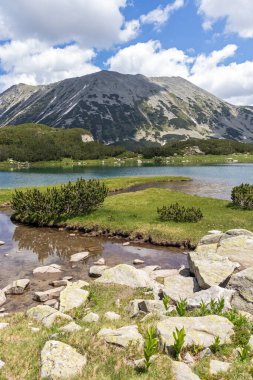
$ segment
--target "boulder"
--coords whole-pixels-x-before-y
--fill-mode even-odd
[[[60,328],[61,331],[66,332],[73,332],[78,331],[82,329],[81,326],[72,321],[73,322],[71,322],[64,326]]]
[[[45,305],[47,305],[54,308],[58,310],[59,308],[59,303],[57,299],[50,299],[43,303]]]
[[[190,252],[188,255],[189,266],[191,271],[195,276],[199,285],[202,289],[206,289],[212,286],[216,285],[220,285],[224,284],[233,273],[236,268],[240,267],[240,264],[230,261],[227,257],[223,257],[218,255],[214,253],[199,254],[196,252]]]
[[[212,375],[216,375],[221,372],[227,372],[231,364],[223,361],[215,360],[211,360],[210,363],[210,374]]]
[[[152,283],[151,279],[146,272],[129,265],[125,264],[120,264],[104,271],[101,277],[95,280],[97,282],[107,284],[116,284],[128,286],[134,288],[142,288],[149,287]]]
[[[5,294],[1,289],[0,292],[0,306],[1,306],[6,302],[6,298]]]
[[[72,321],[72,319],[70,316],[63,313],[49,306],[45,305],[39,305],[28,310],[27,313],[28,318],[30,318],[36,320],[40,322],[45,326],[47,327],[51,327],[55,322],[68,321]]]
[[[187,299],[188,308],[192,309],[190,308],[200,307],[200,305],[203,301],[206,304],[210,304],[211,300],[213,300],[217,301],[223,298],[224,298],[225,303],[224,310],[232,309],[231,308],[231,301],[235,293],[235,291],[227,289],[217,286],[213,286],[209,288],[210,289],[200,291],[193,294],[193,296]]]
[[[165,307],[162,301],[156,300],[141,300],[138,304],[139,311],[141,311],[145,313],[164,314],[166,311]]]
[[[121,319],[121,316],[118,314],[114,312],[110,311],[109,311],[105,313],[104,316],[107,320],[117,320]]]
[[[44,291],[39,291],[34,293],[33,298],[33,300],[40,302],[46,302],[46,301],[59,298],[60,296],[61,291],[65,288],[63,286],[61,287],[55,288]]]
[[[209,234],[202,237],[198,244],[199,246],[202,245],[218,244],[223,235],[223,233],[219,233],[211,234],[209,232]]]
[[[9,294],[15,295],[19,294],[23,294],[25,290],[26,290],[30,283],[30,280],[28,279],[21,279],[14,281],[3,289],[3,292],[8,295]]]
[[[63,279],[59,280],[56,280],[49,283],[49,285],[53,286],[54,287],[58,287],[67,286],[69,282],[67,279]]]
[[[205,348],[210,347],[213,343],[217,335],[220,339],[220,343],[222,344],[231,342],[231,338],[233,334],[233,325],[227,318],[214,315],[210,315],[202,317],[169,317],[157,323],[157,330],[160,340],[161,345],[166,352],[170,352],[174,343],[173,333],[176,327],[180,329],[184,327],[186,335],[185,339],[184,346],[201,345]]]
[[[164,279],[164,278],[172,276],[179,274],[179,271],[176,269],[159,269],[154,271],[153,271],[149,273],[150,277],[155,280],[155,279],[160,278]]]
[[[98,259],[96,262],[92,263],[95,265],[105,265],[105,259],[103,258]]]
[[[231,261],[235,262],[239,262],[242,267],[246,268],[253,265],[253,235],[250,231],[238,230],[240,231],[244,231],[243,234],[237,234],[239,235],[233,234],[231,236],[231,231],[239,231],[237,230],[230,230],[222,237],[218,245],[217,254],[223,257],[228,257]]]
[[[125,326],[118,329],[109,329],[105,328],[101,329],[98,333],[98,336],[104,338],[106,342],[124,347],[126,347],[130,344],[133,344],[142,347],[144,342],[142,335],[138,332],[138,327],[135,325],[131,325],[129,326]]]
[[[93,323],[98,321],[99,319],[99,315],[95,313],[91,312],[87,314],[87,315],[83,317],[83,321],[89,323]]]
[[[194,292],[199,290],[199,287],[197,282],[195,278],[191,277],[186,277],[182,276],[178,273],[165,278],[164,281],[164,288],[163,290],[165,294],[169,296],[172,301],[176,302],[180,300],[180,298],[183,299],[188,298],[193,296]]]
[[[156,265],[148,265],[150,266],[146,266],[141,269],[149,274],[154,271],[156,270],[160,270],[161,268],[160,266]]]
[[[105,265],[94,265],[89,268],[89,276],[92,277],[97,278],[102,276],[103,272],[107,269],[109,269],[109,267]]]
[[[49,279],[57,277],[62,274],[61,266],[56,264],[52,264],[50,265],[39,267],[33,270],[33,275],[38,278],[43,279]]]
[[[241,310],[249,312],[253,314],[253,266],[250,267],[235,274],[231,277],[229,282],[227,286],[229,289],[233,289],[237,291],[237,293],[233,299],[233,306]]]
[[[70,260],[70,262],[79,262],[84,260],[88,258],[90,253],[87,251],[83,252],[81,252],[71,255]]]
[[[46,342],[41,352],[41,379],[48,379],[55,380],[64,379],[68,380],[78,375],[80,375],[87,362],[86,356],[79,354],[75,349],[68,345],[64,343],[57,341],[52,340]]]
[[[193,373],[190,367],[188,367],[188,365],[182,362],[174,361],[172,363],[172,370],[175,380],[200,380],[200,379],[197,375]]]
[[[79,307],[83,305],[87,302],[89,295],[89,291],[82,289],[85,286],[90,285],[84,281],[78,281],[73,283],[68,284],[66,288],[60,293],[60,306],[59,311],[64,312],[74,309],[73,308]]]

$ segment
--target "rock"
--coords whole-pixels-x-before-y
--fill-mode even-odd
[[[89,256],[89,252],[87,251],[83,252],[81,252],[71,255],[70,262],[79,262],[84,260],[88,258]]]
[[[104,258],[101,258],[92,264],[96,265],[105,265],[105,259]]]
[[[252,351],[253,349],[253,335],[251,335],[249,340],[248,344],[250,347]]]
[[[45,302],[44,301],[44,305],[47,305],[54,308],[58,310],[59,308],[59,303],[57,299],[51,299],[49,300]]]
[[[139,304],[140,303],[144,301],[143,299],[134,299],[136,300],[131,300],[129,303],[127,310],[129,314],[129,317],[132,318],[136,317],[140,313]]]
[[[0,310],[0,314],[1,313],[5,312],[5,308],[1,308]]]
[[[130,245],[130,242],[125,242],[121,245],[126,246]]]
[[[64,276],[62,280],[65,281],[71,281],[73,278],[73,276]]]
[[[0,361],[0,371],[5,365],[5,361],[4,363],[1,359]]]
[[[149,273],[150,277],[155,280],[155,279],[160,278],[164,278],[176,275],[180,274],[178,273],[180,272],[176,269],[159,269],[154,271],[153,271]]]
[[[68,332],[73,332],[78,331],[82,329],[81,326],[72,321],[73,322],[71,322],[64,326],[60,328],[61,331]]]
[[[31,327],[31,331],[34,332],[39,332],[40,330],[40,328],[35,327]]]
[[[57,287],[59,288],[50,289],[46,291],[43,291],[35,292],[33,296],[33,300],[40,302],[44,302],[52,299],[56,299],[60,297],[60,294],[64,287]]]
[[[199,359],[201,359],[205,357],[213,355],[212,354],[212,350],[211,352],[210,348],[206,348],[202,350],[199,352]]]
[[[104,271],[110,267],[103,265],[95,265],[89,268],[89,276],[92,277],[96,278],[101,277]]]
[[[89,323],[93,323],[98,321],[99,319],[99,315],[95,313],[92,312],[88,313],[84,318],[83,316],[83,321]]]
[[[233,299],[233,306],[239,309],[253,314],[253,266],[250,267],[235,274],[231,277],[227,286],[229,289],[233,289],[237,291],[237,293]]]
[[[210,289],[200,291],[195,293],[192,297],[187,299],[188,308],[192,309],[190,308],[200,307],[200,305],[203,301],[206,304],[210,304],[210,303],[212,299],[216,301],[221,300],[219,299],[224,298],[225,303],[224,310],[232,309],[231,308],[231,300],[235,293],[235,291],[226,289],[218,286],[217,285],[209,288]]]
[[[27,314],[28,318],[31,318],[40,322],[45,326],[47,327],[51,327],[56,321],[64,321],[64,320],[68,321],[72,321],[72,319],[70,316],[58,311],[53,308],[46,305],[39,305],[37,306],[32,308],[27,311]]]
[[[172,371],[176,380],[200,380],[200,378],[195,374],[192,371],[188,366],[188,365],[182,362],[174,361],[172,363]]]
[[[128,361],[128,365],[134,368],[138,368],[145,367],[145,358],[142,358],[140,359]],[[150,358],[150,362],[153,363],[158,357],[158,355],[152,355]]]
[[[144,261],[139,259],[134,259],[133,262],[134,265],[137,265],[144,264]]]
[[[9,313],[1,313],[0,316],[0,318],[3,318],[9,316]]]
[[[199,285],[202,289],[206,289],[212,286],[217,285],[221,285],[231,276],[235,269],[239,267],[239,264],[231,261],[226,257],[222,257],[218,255],[213,253],[199,254],[195,252],[190,252],[188,255],[189,266],[191,271],[195,276]]]
[[[233,325],[227,318],[214,315],[210,315],[202,317],[170,317],[158,322],[157,329],[161,344],[166,352],[170,352],[172,348],[174,342],[173,333],[176,327],[180,329],[184,327],[186,335],[185,340],[184,347],[188,346],[192,346],[194,344],[198,345],[202,345],[204,348],[209,347],[212,345],[216,336],[219,336],[221,344],[230,343],[232,335],[234,334],[233,329]]]
[[[149,287],[152,283],[151,279],[146,272],[141,270],[142,269],[137,269],[132,266],[125,264],[120,264],[104,271],[101,277],[95,280],[96,282],[108,284],[116,284],[128,286],[134,288],[142,288]]]
[[[9,325],[9,323],[0,323],[0,330],[2,330],[8,327]]]
[[[50,285],[54,287],[58,287],[67,286],[69,282],[68,280],[64,279],[60,280],[56,280],[49,283],[49,285]]]
[[[121,316],[118,314],[114,312],[109,311],[105,313],[104,316],[106,319],[111,320],[117,320],[121,319]]]
[[[89,291],[82,289],[82,287],[89,285],[89,284],[84,281],[79,281],[72,283],[68,284],[66,288],[60,293],[60,306],[59,311],[64,312],[74,309],[73,308],[79,307],[82,305],[86,304],[87,301],[89,296]]]
[[[156,265],[149,265],[151,266],[146,266],[141,269],[149,274],[154,271],[157,270],[161,269],[161,267]]]
[[[215,375],[219,373],[220,372],[227,372],[231,364],[223,361],[215,360],[211,360],[210,363],[210,373],[211,375]]]
[[[219,243],[220,240],[223,235],[223,233],[216,233],[214,234],[209,234],[202,237],[198,244],[199,245],[206,245],[215,244]]]
[[[139,311],[141,311],[145,313],[164,314],[166,311],[165,307],[162,301],[156,300],[141,300],[138,304]]]
[[[222,237],[218,245],[217,254],[223,257],[228,257],[230,261],[239,262],[242,267],[245,268],[253,265],[253,235],[251,232],[242,230],[230,230]],[[234,231],[241,231],[242,234],[236,235]]]
[[[4,293],[8,295],[9,294],[15,295],[22,294],[23,294],[25,290],[26,290],[30,283],[30,280],[28,279],[21,279],[14,281],[3,289]]]
[[[251,322],[253,322],[253,315],[251,313],[241,310],[237,309],[239,310],[237,310],[239,314],[245,317],[246,317],[247,320]]]
[[[194,363],[195,361],[191,354],[188,352],[185,354],[183,361],[185,361],[183,362],[190,365]]]
[[[208,231],[208,234],[222,234],[222,231],[218,230],[212,230]]]
[[[81,355],[74,349],[70,346],[64,343],[57,341],[52,340],[46,342],[41,352],[41,379],[49,379],[53,380],[66,379],[68,380],[75,376],[80,375],[83,369],[87,362],[86,356]]]
[[[5,244],[5,242],[0,240],[0,246]]]
[[[43,279],[47,279],[58,276],[62,273],[61,268],[61,266],[56,264],[51,264],[51,265],[39,267],[33,270],[33,275],[38,278]]]
[[[1,289],[0,292],[0,306],[1,306],[6,302],[6,298],[5,294]]]
[[[99,331],[98,336],[104,338],[107,343],[110,343],[118,345],[123,347],[127,347],[130,344],[138,345],[140,347],[144,346],[143,345],[143,339],[142,335],[138,332],[138,327],[135,325],[131,325],[129,326],[125,326],[118,329],[110,329],[104,328]]]
[[[195,278],[191,277],[184,277],[177,273],[177,274],[169,276],[164,279],[164,288],[163,292],[168,296],[169,296],[172,301],[176,302],[180,300],[180,298],[183,299],[191,297],[193,297],[194,293],[194,292],[199,290],[199,287],[197,282]]]
[[[224,239],[237,236],[246,236],[253,237],[253,233],[252,232],[245,229],[232,229],[227,231],[223,234],[222,240],[223,239]]]

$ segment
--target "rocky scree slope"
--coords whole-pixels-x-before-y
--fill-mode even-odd
[[[179,77],[157,77],[149,78],[142,75],[127,75],[106,71],[95,73],[81,77],[68,79],[48,85],[33,86],[22,84],[13,86],[0,95],[0,125],[17,124],[30,122],[47,124],[54,127],[75,128],[84,128],[89,130],[95,139],[105,143],[121,143],[150,142],[162,144],[173,138],[185,139],[190,137],[203,139],[211,137],[253,141],[253,109],[249,107],[238,107],[221,100],[189,82]]]

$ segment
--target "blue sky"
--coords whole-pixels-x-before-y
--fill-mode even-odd
[[[149,76],[181,76],[199,86],[232,103],[253,105],[253,0],[66,0],[0,0],[0,91],[20,82],[33,85],[49,83],[71,77],[89,74],[102,69],[112,70],[132,74],[140,73]]]

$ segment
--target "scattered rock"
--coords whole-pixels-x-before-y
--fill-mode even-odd
[[[188,364],[189,365],[194,364],[195,362],[194,358],[192,356],[189,352],[187,352],[184,357],[183,359],[184,363]]]
[[[41,352],[41,379],[49,379],[53,380],[66,379],[68,380],[75,376],[80,375],[83,369],[87,362],[86,356],[81,355],[74,349],[70,346],[64,343],[57,341],[53,340],[46,342]]]
[[[65,276],[65,278],[64,276],[62,280],[65,281],[71,281],[73,278],[73,276]]]
[[[1,306],[6,302],[6,298],[5,294],[1,289],[0,292],[0,306]]]
[[[142,335],[138,332],[138,327],[135,325],[131,325],[129,326],[125,326],[118,329],[110,329],[104,328],[99,331],[98,336],[104,338],[107,343],[115,344],[123,347],[127,347],[130,343],[138,345],[139,347],[143,346],[143,339]]]
[[[56,310],[53,308],[46,305],[39,305],[37,306],[32,308],[27,311],[27,314],[28,318],[31,318],[40,322],[45,326],[47,327],[51,327],[54,323],[59,321],[60,322],[65,320],[68,321],[72,321],[72,318],[68,315]]]
[[[233,299],[232,305],[239,309],[253,314],[253,266],[250,267],[235,274],[231,277],[228,286],[229,289],[233,289],[237,291],[237,293]]]
[[[152,282],[150,278],[146,272],[139,269],[137,269],[132,266],[125,264],[120,264],[112,268],[105,270],[100,278],[99,278],[94,281],[101,283],[110,283],[114,284],[125,285],[134,288],[142,288],[149,287]]]
[[[226,257],[222,257],[214,253],[199,254],[195,252],[190,252],[188,255],[189,266],[191,271],[195,276],[199,285],[202,289],[206,289],[212,286],[217,285],[221,285],[231,276],[235,269],[241,265],[231,261]]]
[[[5,308],[1,308],[0,310],[0,314],[1,313],[5,312]]]
[[[30,283],[30,280],[28,279],[20,279],[15,281],[14,281],[3,289],[4,293],[8,295],[10,294],[14,295],[23,294],[25,290],[26,290]]]
[[[200,351],[199,354],[199,359],[201,359],[205,357],[213,355],[212,354],[212,352],[209,347],[207,348],[206,348]]]
[[[154,271],[157,270],[161,269],[161,267],[157,265],[149,265],[151,266],[146,266],[141,269],[149,274]]]
[[[3,318],[9,316],[9,313],[4,313],[4,312],[0,314],[0,318]]]
[[[105,265],[105,259],[104,258],[101,258],[92,264],[96,265]]]
[[[211,360],[210,363],[210,373],[211,375],[215,375],[219,373],[220,372],[227,372],[231,364],[223,361],[215,360]]]
[[[157,329],[160,339],[161,344],[166,352],[170,352],[172,348],[174,342],[173,333],[176,327],[180,329],[184,327],[186,334],[184,346],[201,345],[205,348],[210,347],[213,343],[216,336],[219,336],[221,344],[230,343],[232,335],[234,334],[233,329],[233,324],[226,318],[214,315],[209,315],[202,317],[170,317],[161,321],[157,325]]]
[[[87,302],[89,294],[89,291],[82,289],[85,286],[90,285],[84,281],[81,281],[81,280],[76,282],[68,284],[66,288],[60,293],[60,306],[59,311],[64,312],[74,309],[73,308],[79,307]]]
[[[139,311],[146,313],[162,314],[166,312],[165,306],[164,305],[162,301],[156,300],[141,300],[138,304]]]
[[[57,299],[51,299],[49,300],[45,302],[44,301],[44,305],[47,305],[54,308],[58,310],[59,308],[59,303]]]
[[[0,330],[2,330],[8,327],[9,325],[9,323],[0,323]]]
[[[56,299],[60,297],[60,294],[64,287],[59,287],[57,288],[51,289],[44,291],[35,292],[33,296],[33,300],[40,302],[45,302],[52,299]]]
[[[5,244],[5,242],[0,240],[0,246]]]
[[[208,231],[208,234],[222,234],[222,231],[218,230],[212,230]]]
[[[121,245],[126,246],[130,245],[130,242],[125,242]]]
[[[177,274],[172,275],[164,278],[164,293],[169,296],[172,301],[176,302],[182,299],[193,297],[194,293],[194,292],[199,290],[199,287],[197,282],[195,278],[191,277],[184,277],[177,273]]]
[[[118,314],[114,312],[109,311],[105,313],[104,316],[106,319],[111,320],[117,320],[121,319],[121,316]]]
[[[175,377],[175,380],[200,380],[200,378],[195,374],[192,371],[188,366],[188,365],[182,362],[174,361],[172,363],[172,371]]]
[[[92,277],[96,278],[101,277],[104,271],[110,267],[103,265],[95,265],[89,268],[89,276]]]
[[[48,279],[53,277],[58,276],[62,273],[61,268],[61,266],[56,264],[51,264],[51,265],[39,267],[33,270],[33,275],[38,278],[43,279]]]
[[[218,244],[220,240],[223,235],[222,231],[221,233],[213,233],[206,235],[203,237],[201,239],[198,244],[198,246],[203,245]]]
[[[65,279],[60,279],[62,280],[56,280],[49,283],[49,285],[53,286],[54,287],[60,287],[67,286],[69,282],[69,281]]]
[[[144,261],[139,259],[134,259],[133,262],[134,265],[137,265],[144,264]]]
[[[83,319],[84,322],[91,323],[97,322],[99,319],[99,315],[95,313],[91,312],[87,314]]]
[[[128,365],[134,368],[141,368],[145,366],[145,358],[142,358],[140,359],[128,361]],[[153,363],[158,357],[158,355],[152,355],[150,358],[150,362]]]
[[[71,255],[70,262],[79,262],[84,260],[88,258],[89,256],[89,252],[87,251],[83,252],[81,252]]]
[[[40,328],[36,327],[31,327],[31,331],[34,332],[39,332],[40,330]]]
[[[0,369],[2,369],[5,365],[5,361],[4,363],[1,359],[0,362]]]
[[[217,301],[223,298],[225,302],[224,309],[225,310],[231,309],[231,300],[235,293],[235,291],[226,289],[218,286],[217,285],[209,288],[210,289],[200,291],[195,293],[192,297],[187,299],[188,308],[191,308],[200,307],[200,305],[203,301],[206,304],[210,304],[211,300],[213,300]]]
[[[73,322],[71,322],[64,326],[60,328],[61,331],[68,332],[73,332],[78,331],[82,329],[81,326],[72,321]]]
[[[217,251],[217,254],[223,257],[228,257],[232,261],[239,262],[243,268],[253,266],[253,233],[249,231],[245,230],[228,230],[223,236],[220,240]]]
[[[160,278],[164,278],[176,275],[178,275],[179,271],[176,269],[158,269],[149,273],[150,277],[155,280],[155,279]]]

